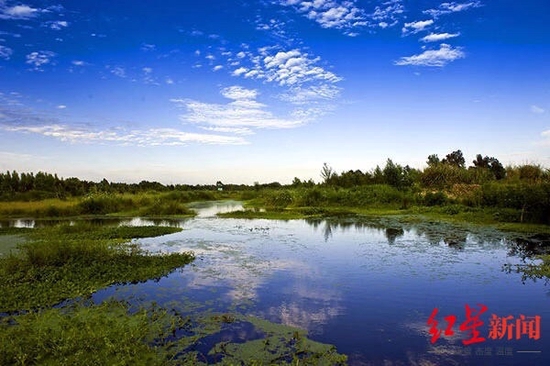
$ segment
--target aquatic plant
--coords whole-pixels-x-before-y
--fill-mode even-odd
[[[149,227],[120,228],[116,227],[95,227],[91,225],[63,225],[51,228],[37,229],[29,236],[29,240],[19,245],[18,250],[0,258],[0,312],[25,310],[53,305],[64,300],[89,295],[99,289],[115,283],[138,282],[161,277],[195,259],[191,253],[154,254],[145,252],[134,242],[127,242],[131,237],[166,234],[181,230],[176,228],[160,227],[153,229]]]

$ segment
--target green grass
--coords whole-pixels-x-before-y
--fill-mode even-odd
[[[63,309],[52,309],[15,316],[0,319],[0,364],[5,365],[163,365],[176,364],[169,361],[174,356],[175,350],[170,351],[170,342],[166,340],[171,336],[173,331],[184,323],[184,319],[159,308],[145,309],[130,313],[124,303],[109,301],[100,305],[90,306],[75,306]]]
[[[0,258],[0,311],[18,311],[51,306],[64,300],[87,296],[100,289],[116,283],[135,283],[164,276],[175,269],[191,262],[194,257],[191,253],[153,254],[144,251],[135,243],[127,241],[131,238],[162,235],[172,233],[181,229],[166,227],[97,227],[87,225],[61,225],[49,228],[37,229],[28,235],[29,240],[19,245],[18,250]]]

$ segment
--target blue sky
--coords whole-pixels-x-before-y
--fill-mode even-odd
[[[534,163],[550,167],[550,2],[542,0],[403,1],[330,0],[192,1],[0,1],[0,170],[45,171],[86,179],[134,182],[144,179],[170,183],[209,184],[218,180],[235,183],[274,182],[288,183],[295,177],[320,181],[319,170],[325,161],[339,172],[351,169],[369,170],[391,158],[394,162],[422,169],[429,154],[443,155],[460,148],[469,162],[478,154],[495,156],[504,164]]]

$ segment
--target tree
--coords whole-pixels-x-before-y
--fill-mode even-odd
[[[302,182],[298,177],[294,177],[294,178],[291,185],[294,187],[298,187],[302,186],[303,183]]]
[[[428,166],[434,166],[440,164],[441,162],[437,154],[432,154],[428,156],[428,158],[427,162]]]
[[[401,166],[394,164],[392,160],[388,158],[383,173],[385,183],[390,185],[394,187],[401,187],[402,183],[402,176],[403,170]]]
[[[321,179],[322,177],[324,183],[327,184],[329,184],[332,179],[335,175],[335,173],[331,167],[326,163],[324,163],[321,172]]]
[[[465,160],[463,154],[461,150],[456,150],[451,153],[446,155],[446,158],[442,160],[442,164],[443,163],[460,168],[464,168],[465,166]]]
[[[483,157],[481,154],[476,154],[476,158],[473,162],[475,168],[488,169],[492,174],[495,179],[498,180],[505,178],[506,174],[506,171],[502,164],[496,158],[487,156]]]
[[[372,179],[374,184],[383,184],[384,182],[384,175],[380,167],[377,165],[372,174]]]

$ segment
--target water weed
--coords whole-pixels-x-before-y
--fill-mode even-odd
[[[53,228],[38,229],[28,236],[29,240],[19,245],[17,252],[0,257],[0,290],[3,295],[0,299],[0,312],[15,311],[51,306],[64,300],[78,297],[87,296],[101,288],[117,283],[139,282],[161,277],[180,267],[191,262],[194,258],[191,253],[154,254],[143,251],[137,243],[127,241],[132,237],[155,236],[172,233],[181,229],[166,227],[134,227],[130,228],[108,227],[95,227],[91,225],[61,225]]]

